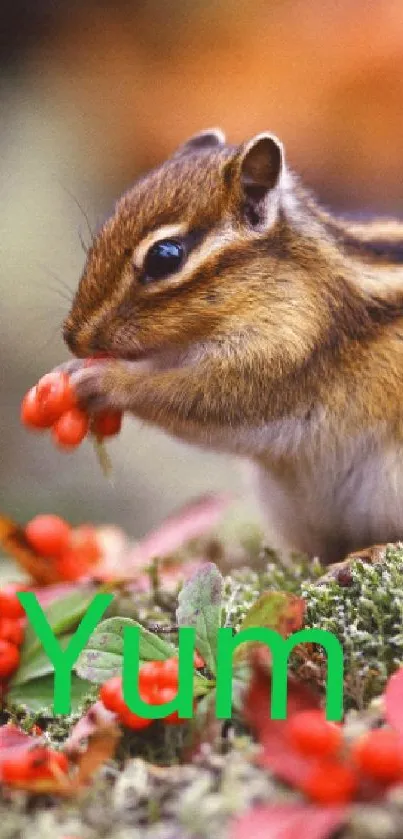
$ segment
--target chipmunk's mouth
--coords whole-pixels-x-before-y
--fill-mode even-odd
[[[183,348],[175,347],[165,347],[164,349],[154,350],[146,350],[133,352],[122,354],[111,354],[110,358],[117,358],[133,364],[140,365],[143,370],[147,370],[154,372],[168,370],[188,365],[194,361],[188,351]]]
[[[80,356],[81,359],[94,362],[98,361],[107,363],[109,361],[120,361],[135,367],[143,372],[159,372],[177,368],[184,365],[186,361],[184,353],[173,350],[157,351],[120,352],[111,350],[107,352],[102,351],[90,353],[90,352]]]
[[[98,361],[122,361],[132,364],[141,365],[142,370],[161,371],[179,367],[189,362],[189,353],[185,348],[171,345],[158,348],[142,347],[133,340],[129,346],[123,346],[123,341],[120,343],[119,334],[114,334],[112,342],[106,342],[101,335],[84,337],[65,325],[63,337],[70,350],[77,358]]]

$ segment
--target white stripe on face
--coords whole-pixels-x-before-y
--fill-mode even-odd
[[[161,240],[182,237],[188,232],[188,226],[185,222],[169,225],[164,225],[145,236],[134,250],[133,257],[134,266],[141,271],[145,257],[148,251],[153,244]]]
[[[189,254],[182,268],[171,275],[149,283],[143,290],[148,294],[157,293],[168,286],[176,287],[189,280],[192,276],[212,254],[225,250],[225,246],[242,239],[239,233],[228,224],[213,230],[204,237],[200,244],[195,247]],[[144,239],[135,251],[135,264],[137,269],[141,271],[144,259],[151,245],[164,238],[185,237],[188,231],[185,225],[167,226],[158,229]],[[143,261],[140,261],[141,256]]]

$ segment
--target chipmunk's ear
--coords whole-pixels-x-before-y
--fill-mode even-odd
[[[262,133],[257,135],[244,145],[238,158],[238,172],[241,194],[244,200],[244,206],[250,222],[256,226],[262,223],[265,215],[266,199],[271,191],[278,185],[284,166],[284,155],[283,146],[279,139],[270,133]]]
[[[179,147],[175,153],[175,157],[195,150],[212,148],[226,143],[226,137],[222,130],[218,128],[213,128],[198,133],[189,138],[186,142]]]

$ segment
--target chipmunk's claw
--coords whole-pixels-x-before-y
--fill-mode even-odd
[[[69,360],[60,364],[53,368],[52,373],[65,373],[70,377],[75,372],[83,366],[83,360],[81,359],[73,358]]]
[[[104,362],[94,363],[87,367],[81,360],[80,366],[74,370],[70,377],[71,385],[76,395],[79,405],[90,413],[117,407],[113,403],[111,396],[106,387],[106,376],[111,365]]]

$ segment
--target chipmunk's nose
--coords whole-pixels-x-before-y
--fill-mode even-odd
[[[81,328],[77,328],[68,318],[63,325],[63,339],[73,354],[80,358],[84,358],[90,355],[95,355],[101,353],[105,353],[107,349],[101,325],[96,327],[89,328],[88,324]]]
[[[84,348],[81,340],[79,340],[79,332],[67,323],[63,327],[63,338],[68,347],[73,354],[79,358],[83,358],[90,354],[91,350],[88,346]]]

